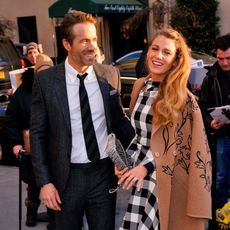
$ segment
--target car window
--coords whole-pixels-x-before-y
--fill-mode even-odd
[[[0,37],[0,78],[0,82],[5,81],[9,81],[9,71],[21,68],[20,63],[20,58],[18,53],[14,45],[10,39],[6,37]]]
[[[27,46],[26,45],[26,43],[14,43],[15,46],[21,58],[25,58],[26,56],[23,52],[23,47]]]
[[[130,100],[131,100],[130,94],[131,94],[134,82],[138,79],[134,77],[121,77],[121,98],[122,104],[124,108],[125,112],[128,112]]]

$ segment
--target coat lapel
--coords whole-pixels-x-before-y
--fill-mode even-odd
[[[54,84],[57,86],[53,88],[56,89],[55,95],[56,95],[58,102],[60,102],[60,111],[61,109],[65,120],[68,127],[71,128],[70,118],[70,114],[69,109],[67,91],[66,86],[65,73],[65,69],[64,62],[57,66],[57,72],[56,74]],[[101,65],[95,65],[94,68],[98,81],[99,85],[101,91],[104,104],[104,108],[108,130],[109,133],[109,128],[110,126],[109,121],[110,113],[109,115],[110,108],[109,110],[110,104],[109,102],[110,98],[110,88],[108,83],[106,80],[108,77],[105,68],[101,68]]]
[[[153,123],[152,128],[152,129],[151,133],[152,131],[151,136],[155,135],[157,131],[158,131],[161,126],[160,124],[158,125],[154,125]]]
[[[60,110],[62,110],[63,115],[67,125],[69,128],[71,127],[70,122],[70,117],[68,101],[67,91],[66,87],[65,72],[64,62],[57,66],[57,73],[55,77],[55,83],[56,87],[53,88],[56,89],[55,95],[56,93],[57,100],[60,104]]]

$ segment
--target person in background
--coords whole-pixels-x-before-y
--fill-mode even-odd
[[[25,56],[26,54],[26,59],[24,59],[25,65],[24,67],[30,67],[35,65],[36,63],[36,56],[37,58],[38,54],[43,53],[43,50],[41,44],[38,44],[34,42],[31,42],[29,43],[25,46],[23,48],[23,52]]]
[[[114,166],[106,151],[109,133],[113,132],[126,148],[134,136],[134,131],[128,118],[125,114],[121,105],[119,94],[120,87],[119,73],[115,67],[95,63],[95,57],[98,45],[97,44],[96,20],[92,15],[79,11],[71,11],[64,16],[60,29],[62,44],[69,54],[64,62],[54,67],[39,73],[35,76],[33,91],[31,115],[31,137],[32,159],[37,182],[41,190],[40,195],[44,204],[55,211],[57,230],[81,230],[83,225],[83,217],[85,213],[89,229],[96,230],[113,230],[115,226],[115,212],[116,194],[110,194],[108,190],[117,185],[114,173]]]
[[[102,64],[104,62],[105,58],[104,52],[102,47],[98,46],[98,49],[97,47],[95,58],[96,62]]]
[[[138,78],[147,76],[149,73],[149,72],[146,61],[146,57],[148,49],[148,47],[145,47],[140,56],[135,66],[136,77]]]
[[[205,218],[211,218],[211,159],[210,152],[203,124],[201,113],[194,96],[187,88],[187,84],[190,71],[190,62],[188,48],[182,35],[173,29],[162,29],[153,38],[150,43],[147,54],[147,62],[150,74],[147,77],[141,78],[135,82],[131,96],[130,108],[131,116],[131,121],[136,131],[136,137],[130,145],[127,151],[134,160],[134,165],[132,169],[126,169],[119,171],[116,168],[115,172],[120,178],[118,182],[125,189],[133,188],[127,210],[120,230],[124,229],[135,230],[139,229],[184,230],[205,230]]]
[[[53,66],[54,66],[54,64],[52,60],[48,55],[44,54],[39,54],[36,58],[36,62],[34,70],[35,73],[37,73],[41,71],[49,68]]]
[[[209,108],[219,107],[221,106],[230,105],[230,33],[217,38],[215,48],[216,52],[217,62],[211,67],[207,73],[206,77],[204,78],[199,96],[199,104],[202,112],[203,118],[210,143],[213,147],[212,156],[213,154],[213,174],[215,179],[213,181],[213,218],[215,219],[216,210],[222,208],[229,198],[230,184],[230,124],[225,123],[221,118],[214,118],[210,115]],[[215,229],[216,225],[212,228]]]
[[[31,67],[35,65],[36,63],[36,59],[39,54],[43,52],[41,44],[38,44],[34,42],[30,42],[25,46],[23,48],[23,54],[26,55],[26,58],[22,59],[22,67],[25,68]],[[14,93],[15,89],[14,88],[10,88],[11,89],[8,89],[7,94],[10,98]]]
[[[35,68],[30,68],[26,69],[22,76],[22,82],[13,95],[7,108],[6,113],[7,121],[6,126],[7,130],[11,143],[13,147],[13,153],[18,157],[21,150],[25,150],[25,154],[22,158],[22,180],[28,184],[27,191],[27,197],[25,201],[25,204],[27,208],[26,219],[26,226],[32,227],[36,225],[38,208],[40,204],[39,194],[41,189],[37,186],[34,174],[31,160],[29,139],[30,119],[30,112],[32,97],[32,87],[34,79],[34,71],[37,72],[45,68],[53,67],[53,62],[47,55],[43,54],[39,54],[36,61]],[[50,230],[55,228],[49,228],[49,226],[53,224],[54,220],[54,214],[49,209],[47,212],[51,218],[48,225],[48,229]]]

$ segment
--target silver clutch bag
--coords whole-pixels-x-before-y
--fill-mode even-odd
[[[108,155],[114,163],[119,171],[127,167],[130,168],[132,167],[132,162],[131,158],[126,152],[123,147],[121,143],[116,137],[114,133],[112,133],[108,135],[108,141],[106,149],[106,151]]]

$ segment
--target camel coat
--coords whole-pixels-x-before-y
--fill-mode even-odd
[[[177,125],[157,126],[153,125],[151,140],[151,147],[156,164],[157,190],[161,230],[204,230],[204,218],[211,218],[211,156],[200,110],[194,97],[191,93],[190,97],[180,115],[180,121]]]

